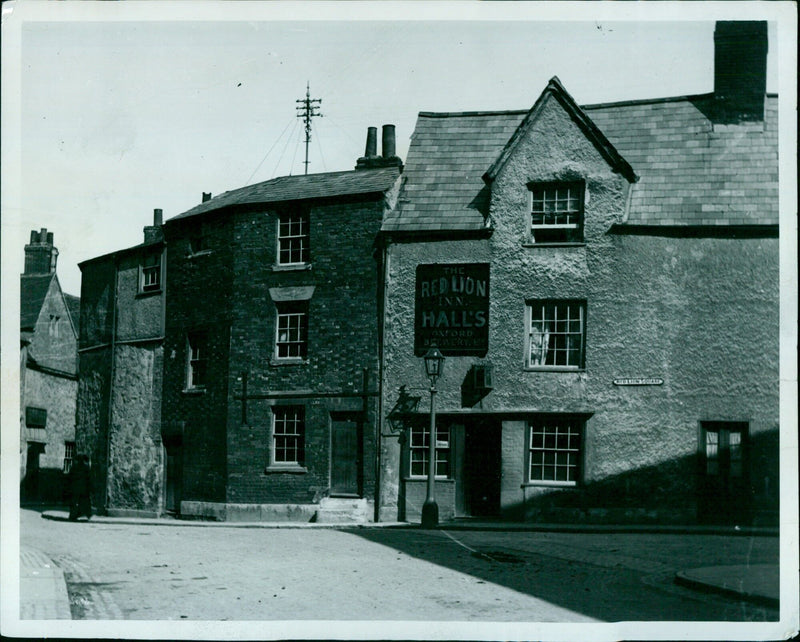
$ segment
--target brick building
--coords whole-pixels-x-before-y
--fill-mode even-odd
[[[56,272],[58,249],[53,245],[54,233],[44,229],[31,232],[30,243],[25,246],[24,272],[20,278],[20,452],[21,502],[50,502],[62,500],[63,480],[75,453],[75,410],[77,386],[77,342],[76,335],[79,319],[79,299],[62,292]]]
[[[77,402],[78,450],[89,455],[92,463],[94,502],[96,507],[112,515],[139,514],[156,515],[162,512],[167,501],[164,470],[165,460],[161,439],[161,380],[163,368],[164,290],[164,249],[161,210],[155,210],[153,225],[144,227],[144,243],[82,262],[81,305],[82,320],[79,338],[80,377]]]
[[[183,515],[224,519],[330,519],[350,515],[371,520],[376,476],[375,458],[379,335],[382,267],[373,249],[385,211],[392,206],[401,165],[394,153],[394,127],[385,125],[383,157],[376,154],[376,130],[371,128],[366,153],[354,171],[283,177],[221,194],[164,223],[168,251],[162,434],[175,462],[174,473],[177,503]]]
[[[714,93],[579,107],[555,77],[529,111],[418,114],[396,207],[384,220],[382,248],[387,275],[383,377],[384,437],[381,444],[380,519],[418,520],[426,492],[428,384],[420,356],[435,342],[447,357],[438,388],[436,495],[441,517],[493,516],[550,521],[764,522],[777,519],[779,304],[777,96],[766,95],[766,23],[717,23]]]

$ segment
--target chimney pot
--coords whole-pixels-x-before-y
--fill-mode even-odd
[[[32,230],[30,236],[30,244],[33,244],[38,242],[39,237],[38,232],[35,231],[37,230]]]
[[[203,192],[202,195],[202,202],[204,203],[208,201],[212,198],[212,193],[208,192],[210,193]]]
[[[368,127],[365,154],[365,158],[373,158],[377,156],[377,127]]]
[[[47,244],[52,245],[54,240],[54,233],[52,232],[48,232],[46,238],[46,240]]]
[[[163,221],[163,210],[157,207],[154,211],[154,219],[153,226],[161,226]]]
[[[390,158],[396,156],[395,145],[395,125],[391,124],[385,124],[382,128],[382,156],[385,158]]]

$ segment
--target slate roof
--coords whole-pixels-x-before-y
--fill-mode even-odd
[[[323,198],[350,195],[385,192],[394,185],[401,172],[397,166],[380,168],[280,177],[267,181],[225,192],[169,220],[173,221],[234,205],[283,202],[295,200]]]
[[[64,298],[69,312],[72,319],[74,329],[77,335],[79,331],[80,313],[80,298],[76,296],[64,293]]]
[[[38,319],[43,304],[51,283],[55,275],[52,272],[47,274],[21,275],[20,288],[20,330],[33,330]]]
[[[777,96],[767,96],[764,122],[714,126],[710,118],[713,96],[698,96],[613,103],[583,107],[583,112],[630,165],[640,180],[633,184],[627,223],[653,225],[773,225],[778,223]],[[499,158],[529,110],[495,112],[420,113],[411,139],[397,208],[384,220],[383,231],[396,232],[478,230],[485,226],[490,192],[481,177]]]

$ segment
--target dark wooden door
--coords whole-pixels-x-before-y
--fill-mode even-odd
[[[492,516],[500,513],[501,438],[501,426],[498,421],[484,420],[477,420],[466,425],[464,452],[464,472],[465,509],[468,516]]]
[[[359,424],[356,417],[338,415],[332,417],[331,495],[360,496],[361,442]]]
[[[170,442],[165,442],[166,457],[165,484],[165,511],[172,512],[178,513],[180,511],[181,491],[181,479],[182,453],[180,441],[172,441]]]

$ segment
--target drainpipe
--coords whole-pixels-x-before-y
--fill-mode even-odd
[[[118,256],[114,256],[114,285],[112,293],[112,318],[110,343],[111,357],[109,384],[108,411],[106,437],[106,469],[104,495],[104,509],[107,515],[109,503],[109,489],[111,477],[111,442],[113,418],[114,379],[115,375],[117,320],[117,302],[119,279],[119,263]]]
[[[382,441],[384,414],[384,362],[386,293],[388,289],[388,242],[386,238],[379,235],[381,263],[380,288],[378,306],[378,320],[379,324],[378,345],[378,358],[377,389],[378,393],[377,416],[375,423],[375,499],[374,522],[380,521],[381,496],[382,486],[381,482],[382,472]]]

